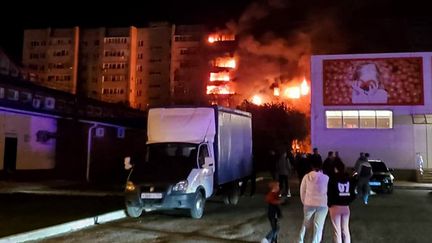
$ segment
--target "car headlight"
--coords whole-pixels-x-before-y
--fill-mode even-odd
[[[173,191],[186,191],[188,186],[188,181],[186,180],[184,180],[179,182],[173,187]]]
[[[127,181],[126,186],[126,191],[133,191],[135,190],[135,186],[133,182],[131,181]]]

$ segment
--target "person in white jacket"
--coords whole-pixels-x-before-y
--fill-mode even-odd
[[[327,189],[328,185],[329,177],[322,172],[322,164],[318,161],[312,161],[312,171],[305,175],[301,182],[300,189],[300,196],[303,204],[304,218],[300,231],[298,243],[303,243],[306,229],[311,227],[311,224],[313,224],[313,234],[312,243],[320,243],[322,238],[322,234],[326,216],[328,212],[327,199]]]

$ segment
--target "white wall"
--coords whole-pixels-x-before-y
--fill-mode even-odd
[[[416,141],[415,138],[419,139],[418,130],[415,137],[414,126],[412,122],[411,114],[431,114],[432,110],[431,61],[432,53],[390,53],[388,54],[366,54],[344,55],[322,55],[312,56],[311,69],[312,70],[311,77],[312,81],[311,94],[311,132],[312,146],[318,148],[324,159],[329,151],[339,151],[341,157],[348,166],[353,166],[360,152],[369,152],[372,158],[377,158],[385,160],[389,167],[401,169],[415,169],[415,154],[417,150],[426,149],[422,142]],[[397,57],[423,57],[423,75],[424,105],[408,106],[370,105],[323,106],[323,60],[332,59],[394,58]],[[326,129],[325,110],[351,110],[349,109],[385,110],[389,110],[393,111],[393,129]]]
[[[16,169],[19,170],[44,169],[53,169],[55,165],[55,139],[51,139],[45,143],[43,143],[36,141],[37,137],[36,135],[39,130],[43,130],[51,132],[57,132],[57,123],[56,119],[13,113],[12,112],[0,111],[0,169],[4,169],[4,160],[3,162],[4,155],[5,137],[17,137],[17,150]]]

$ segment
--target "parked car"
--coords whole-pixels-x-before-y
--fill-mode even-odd
[[[369,160],[370,165],[371,163],[373,174],[370,180],[369,184],[372,190],[376,192],[383,192],[392,193],[393,189],[394,176],[390,173],[394,170],[388,168],[385,163],[381,160]]]

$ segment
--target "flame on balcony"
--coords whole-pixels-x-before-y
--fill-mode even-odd
[[[309,93],[310,89],[307,83],[305,78],[304,77],[303,81],[300,86],[301,94],[302,95],[307,95]]]
[[[221,94],[219,95],[233,94],[235,93],[229,86],[225,85],[207,85],[207,94]]]
[[[210,75],[210,79],[208,80],[213,81],[230,81],[230,77],[229,72],[211,72]]]
[[[218,57],[213,61],[213,65],[214,67],[229,68],[236,68],[236,60],[232,57]]]
[[[256,105],[262,105],[263,103],[263,102],[262,98],[258,95],[254,95],[251,99],[251,102]]]
[[[213,34],[209,35],[208,40],[209,44],[210,43],[225,41],[234,41],[235,39],[235,35],[233,34],[221,34],[217,33],[219,34]]]

